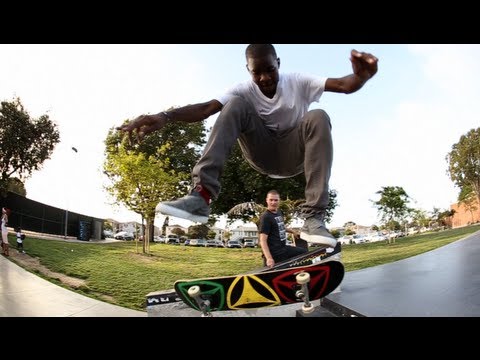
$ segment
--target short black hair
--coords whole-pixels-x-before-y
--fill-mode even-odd
[[[277,55],[274,46],[270,44],[251,44],[246,48],[245,53],[246,59],[254,57],[260,57],[269,55],[273,55],[277,59]]]

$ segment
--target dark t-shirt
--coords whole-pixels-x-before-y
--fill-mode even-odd
[[[268,210],[263,213],[260,219],[260,233],[268,235],[267,242],[271,254],[274,259],[280,255],[284,254],[286,251],[286,243],[287,237],[285,223],[284,225],[283,213],[279,210],[275,213],[273,213]]]

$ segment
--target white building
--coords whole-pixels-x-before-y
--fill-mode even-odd
[[[242,241],[243,243],[243,239],[250,239],[254,240],[255,244],[258,244],[258,236],[259,236],[257,227],[240,226],[235,229],[231,230],[231,235],[230,239],[238,239]]]
[[[211,227],[210,229],[209,227],[209,231],[211,231],[215,232],[215,239],[217,240],[224,241],[224,236],[225,230],[220,228],[215,227]]]

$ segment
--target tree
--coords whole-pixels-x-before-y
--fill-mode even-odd
[[[393,221],[388,222],[385,224],[385,228],[391,231],[395,231],[403,229],[402,228],[401,224],[397,221],[395,220],[391,220]]]
[[[35,171],[40,169],[45,160],[49,159],[53,152],[55,146],[60,140],[59,132],[56,124],[51,121],[47,115],[43,115],[36,119],[32,118],[24,108],[19,98],[15,98],[12,102],[1,101],[0,115],[0,193],[5,193],[9,185],[9,180],[14,173],[21,180],[27,178]]]
[[[402,187],[394,186],[387,186],[376,192],[378,194],[381,196],[379,200],[373,202],[375,207],[377,207],[381,217],[383,223],[386,224],[388,223],[395,224],[391,221],[395,220],[399,222],[406,216],[407,216],[410,210],[407,205],[410,198]]]
[[[451,209],[453,210],[445,210],[439,214],[439,216],[438,221],[441,226],[450,227],[451,227],[451,221],[448,220],[455,215],[455,210]]]
[[[16,177],[13,177],[7,180],[7,191],[8,191],[24,196],[26,196],[26,190],[24,184],[20,179]]]
[[[208,235],[209,229],[207,225],[203,224],[198,224],[200,225],[194,225],[189,227],[189,231],[188,234],[190,238],[201,239],[206,239]]]
[[[166,229],[169,225],[169,216],[166,216],[162,226],[162,235],[165,235],[166,233]]]
[[[445,226],[450,226],[449,218],[453,216],[455,212],[455,210],[442,210],[438,208],[434,207],[431,213],[431,220],[430,224],[432,227]]]
[[[182,229],[178,227],[175,227],[175,228],[171,230],[171,234],[172,233],[178,236],[179,237],[183,236],[185,235],[185,231]]]
[[[181,173],[188,174],[188,179],[179,184],[178,192],[170,194],[170,198],[161,201],[174,200],[185,195],[189,190],[191,184],[190,179],[190,174],[192,169],[200,157],[200,152],[205,142],[205,130],[203,122],[193,123],[176,122],[167,124],[161,131],[154,132],[145,137],[141,143],[137,142],[135,137],[132,137],[131,142],[122,132],[111,129],[105,141],[106,147],[106,155],[116,153],[122,148],[128,152],[141,153],[163,161],[165,171],[172,174]]]
[[[104,222],[104,230],[111,231],[113,231],[113,225],[111,221],[107,220],[105,221]]]
[[[473,224],[474,220],[474,215],[473,217],[474,212],[478,210],[478,205],[480,204],[478,201],[477,203],[477,198],[475,193],[472,189],[470,185],[467,185],[462,188],[458,197],[458,201],[464,205],[466,210],[470,212],[471,216],[471,221]]]
[[[412,220],[411,224],[418,228],[426,227],[430,225],[432,221],[432,218],[428,216],[427,212],[421,209],[411,209],[410,214]],[[435,209],[434,207],[434,211],[435,213]]]
[[[447,154],[446,158],[448,165],[448,173],[451,179],[460,190],[467,188],[466,194],[472,192],[475,194],[478,204],[480,204],[480,128],[469,130],[466,135],[462,135],[458,143],[454,144],[450,153]]]
[[[148,252],[148,243],[154,235],[151,231],[155,216],[155,208],[158,203],[165,195],[177,191],[179,181],[185,180],[185,175],[180,174],[176,176],[163,170],[164,163],[151,156],[149,157],[141,153],[137,154],[121,149],[118,153],[109,155],[104,165],[104,169],[111,179],[112,183],[106,186],[106,190],[119,202],[123,203],[126,207],[142,216],[146,221],[146,228],[148,233],[143,245],[144,252]]]
[[[334,229],[335,230],[331,230],[331,232],[332,236],[334,236],[337,240],[341,235],[341,234],[340,230]]]
[[[104,172],[112,183],[106,187],[107,191],[119,202],[124,204],[127,208],[141,215],[147,222],[146,241],[143,242],[144,252],[148,252],[148,247],[153,238],[153,231],[156,205],[162,201],[171,200],[185,195],[189,190],[191,169],[199,157],[199,149],[204,143],[203,123],[187,124],[178,122],[169,124],[161,131],[155,132],[146,137],[142,143],[138,143],[135,138],[131,141],[121,133],[111,129],[105,141],[106,147],[105,153]]]

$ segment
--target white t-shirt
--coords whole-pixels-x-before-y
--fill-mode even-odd
[[[295,127],[297,123],[306,113],[309,107],[312,102],[318,102],[325,89],[326,78],[296,73],[286,74],[280,73],[275,96],[271,99],[267,97],[263,94],[255,83],[251,80],[241,83],[229,89],[224,95],[217,97],[217,100],[224,105],[230,100],[232,96],[239,96],[243,98],[253,105],[260,117],[264,120],[265,126],[273,130],[281,131]]]

